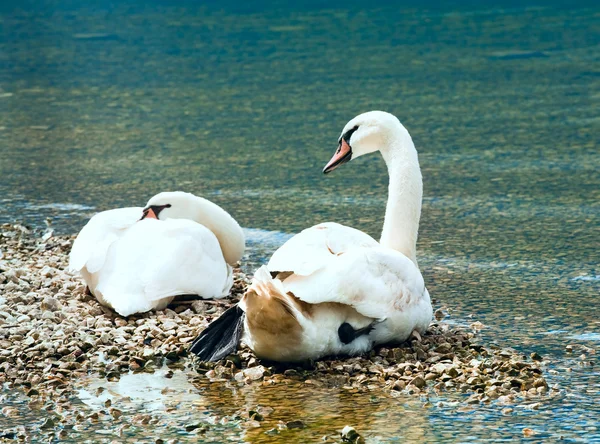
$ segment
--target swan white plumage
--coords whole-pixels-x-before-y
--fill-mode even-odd
[[[232,265],[240,260],[245,247],[244,235],[240,226],[227,212],[214,203],[189,193],[179,192],[163,192],[150,199],[145,208],[135,207],[110,210],[95,214],[77,236],[70,254],[69,270],[80,273],[91,292],[101,304],[110,307],[123,316],[164,308],[178,295],[195,294],[205,298],[219,298],[227,295],[233,283]]]
[[[268,264],[257,271],[251,285],[240,303],[226,312],[203,332],[192,345],[191,350],[205,360],[217,360],[234,350],[240,338],[260,357],[277,361],[295,361],[335,354],[355,354],[367,351],[375,345],[406,340],[414,329],[423,334],[432,318],[431,301],[416,261],[416,245],[422,198],[422,181],[417,152],[408,132],[395,116],[382,111],[372,111],[358,116],[346,124],[339,139],[338,149],[323,171],[328,173],[343,163],[364,154],[380,151],[387,165],[390,181],[384,226],[380,242],[358,230],[335,223],[322,223],[307,229],[293,237],[274,253]]]

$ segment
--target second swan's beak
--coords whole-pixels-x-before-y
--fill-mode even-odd
[[[348,143],[342,138],[340,142],[339,146],[335,153],[331,159],[323,169],[323,173],[326,174],[332,171],[340,165],[351,160],[352,154],[352,150]]]
[[[143,210],[143,214],[140,220],[147,219],[158,219],[157,216],[154,211],[151,207],[149,207]]]

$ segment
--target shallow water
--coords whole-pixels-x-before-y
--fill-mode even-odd
[[[461,407],[417,400],[374,395],[374,400],[338,391],[248,387],[233,390],[225,397],[209,387],[196,388],[197,400],[181,397],[175,417],[184,424],[199,398],[207,416],[226,417],[241,406],[266,400],[277,405],[273,421],[284,420],[299,412],[310,426],[287,436],[264,434],[264,429],[242,430],[231,423],[211,430],[212,438],[271,443],[293,438],[312,442],[350,422],[371,442],[452,440],[456,442],[521,439],[524,426],[539,432],[533,440],[600,441],[598,428],[600,375],[594,354],[581,358],[582,346],[599,350],[600,327],[595,308],[600,290],[598,263],[600,196],[598,135],[600,131],[600,7],[592,2],[472,4],[462,2],[448,6],[431,2],[397,7],[353,1],[296,5],[234,2],[169,2],[41,1],[30,7],[12,0],[0,4],[0,222],[17,220],[40,227],[48,217],[57,232],[74,233],[96,211],[118,206],[141,205],[158,190],[181,189],[198,193],[227,208],[247,229],[249,241],[246,269],[250,271],[291,234],[317,222],[334,219],[377,235],[381,229],[387,180],[383,162],[375,156],[360,159],[325,177],[321,173],[345,122],[359,112],[379,107],[395,113],[411,132],[420,155],[425,191],[418,257],[431,295],[451,311],[447,322],[483,322],[482,340],[538,353],[551,361],[548,377],[565,395],[534,410],[522,408],[505,417],[499,405]],[[566,352],[566,344],[575,344],[575,353]]]

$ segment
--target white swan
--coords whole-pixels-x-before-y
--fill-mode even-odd
[[[164,308],[178,295],[195,294],[205,298],[219,298],[227,295],[233,283],[232,266],[239,261],[245,248],[244,235],[240,226],[227,212],[212,202],[189,193],[179,192],[163,192],[151,198],[145,208],[138,207],[109,210],[94,215],[81,231],[74,242],[70,255],[69,269],[81,274],[90,290],[100,303],[113,309],[123,316]]]
[[[361,231],[334,223],[323,223],[305,230],[292,238],[276,251],[267,265],[257,270],[252,284],[238,305],[230,309],[208,327],[193,343],[191,350],[205,360],[217,360],[234,351],[240,338],[260,357],[277,361],[296,361],[336,354],[355,354],[367,351],[376,344],[405,341],[414,329],[423,334],[429,325],[432,314],[431,301],[416,261],[416,245],[422,198],[422,181],[417,152],[409,134],[394,115],[380,111],[373,111],[356,116],[343,129],[336,153],[323,170],[328,173],[343,163],[367,153],[380,151],[387,165],[390,178],[389,193],[384,225],[380,243]]]

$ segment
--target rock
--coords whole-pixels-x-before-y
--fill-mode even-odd
[[[202,430],[202,429],[206,430],[206,426],[204,424],[200,423],[195,423],[197,424],[192,424],[185,426],[185,430],[188,432],[190,432],[194,431],[198,429]]]
[[[15,408],[10,406],[6,406],[1,409],[0,412],[3,416],[10,418],[19,416],[19,411]]]
[[[360,444],[364,444],[364,440],[360,435],[353,427],[347,425],[342,429],[341,434],[342,441],[347,442]]]
[[[55,298],[51,296],[46,296],[42,301],[41,305],[41,309],[45,311],[49,311],[53,312],[57,311],[61,309],[61,305],[59,301]]]
[[[55,422],[50,418],[46,418],[44,422],[40,425],[40,429],[53,429],[55,426]]]
[[[405,389],[406,387],[406,382],[402,380],[396,380],[393,385],[392,388],[394,390],[401,391]]]
[[[295,420],[287,422],[286,421],[285,425],[287,429],[302,429],[306,427],[303,421],[299,420]]]
[[[178,325],[177,322],[174,321],[169,319],[165,319],[162,323],[162,327],[164,331],[174,330],[177,329]]]
[[[243,373],[245,377],[253,381],[260,380],[258,379],[264,378],[263,377],[265,373],[265,369],[262,365],[258,365],[260,366],[253,367],[243,370]]]
[[[17,437],[17,433],[13,431],[0,431],[0,439],[13,440],[15,440]],[[1,98],[1,94],[0,96]]]
[[[537,432],[530,428],[524,428],[522,431],[522,432],[525,437],[529,437],[533,436],[538,433]]]
[[[420,389],[424,388],[426,386],[426,382],[424,378],[421,376],[416,376],[415,378],[410,381],[410,384],[415,386]]]
[[[43,277],[52,277],[55,275],[56,271],[55,269],[50,267],[46,265],[40,271],[40,275]]]

